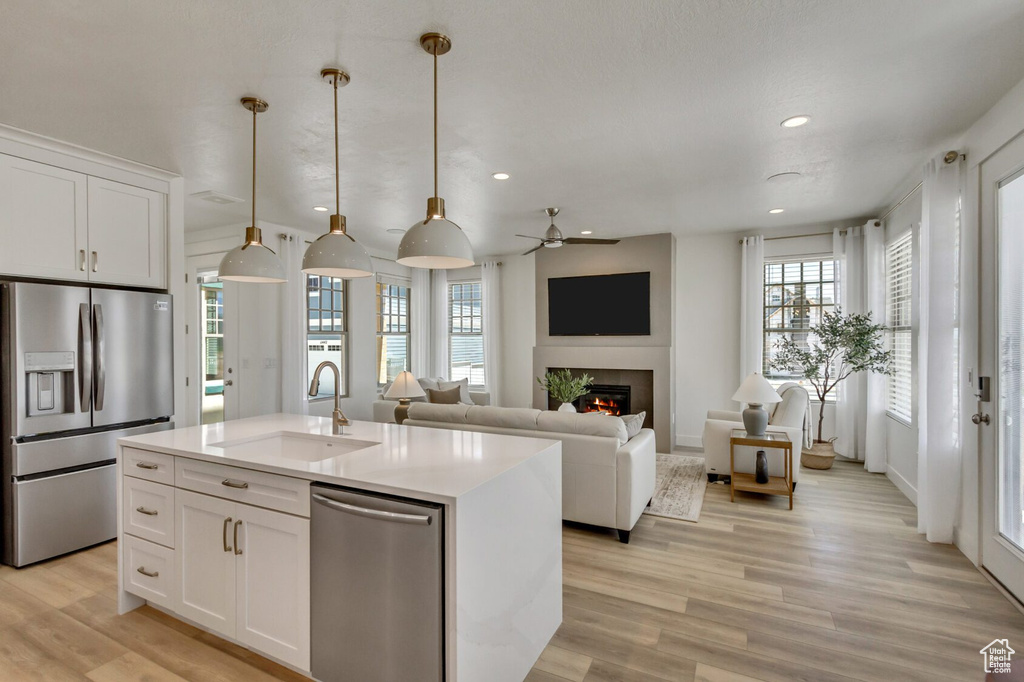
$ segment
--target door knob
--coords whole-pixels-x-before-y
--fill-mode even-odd
[[[224,380],[223,385],[226,386],[233,386],[233,380],[227,379],[229,380]]]
[[[976,425],[979,425],[983,423],[987,425],[990,423],[990,418],[988,414],[982,413],[976,413],[971,417],[971,421]]]

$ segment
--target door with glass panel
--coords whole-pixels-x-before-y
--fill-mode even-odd
[[[981,291],[980,376],[990,377],[988,402],[982,396],[972,420],[980,431],[980,454],[982,462],[982,565],[1009,590],[1019,598],[1024,599],[1024,463],[1024,137],[1020,137],[981,165]]]
[[[189,276],[187,301],[188,335],[187,359],[188,365],[188,424],[213,424],[238,417],[238,405],[237,338],[237,283],[223,282],[216,276],[220,254],[195,256],[188,259],[187,270]]]

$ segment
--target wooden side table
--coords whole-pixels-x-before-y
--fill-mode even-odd
[[[770,432],[760,436],[749,436],[744,429],[734,429],[730,435],[730,491],[731,501],[735,502],[735,490],[767,494],[789,496],[789,510],[793,509],[793,445],[786,433]],[[734,455],[736,445],[751,446],[766,450],[766,454],[769,449],[781,450],[784,458],[784,476],[769,476],[768,482],[764,484],[757,483],[754,474],[734,471]]]

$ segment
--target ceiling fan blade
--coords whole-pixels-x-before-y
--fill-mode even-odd
[[[528,255],[544,247],[543,241],[542,243],[522,254],[523,256]]]
[[[543,238],[539,238],[534,236],[530,236],[526,235],[516,234],[515,236],[532,239],[536,239],[542,241],[543,243],[544,239]]]
[[[621,240],[613,239],[599,239],[577,238],[568,238],[562,241],[566,244],[586,244],[607,245],[616,244]]]

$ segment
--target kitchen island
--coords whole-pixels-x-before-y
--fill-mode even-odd
[[[311,503],[311,484],[435,507],[440,515],[441,582],[440,671],[424,670],[420,680],[442,679],[455,682],[523,680],[561,621],[561,450],[559,441],[355,421],[340,435],[332,435],[332,420],[318,417],[278,414],[144,435],[118,440],[119,610],[122,614],[146,603],[320,680],[340,679],[311,664],[310,643],[331,638],[310,616],[311,505],[313,537],[319,539],[316,502]],[[383,552],[344,546],[329,555],[359,564],[359,575],[398,570]],[[324,595],[324,569],[320,565],[311,593]],[[339,580],[326,590],[343,596],[348,585]],[[359,612],[337,617],[359,619]]]

